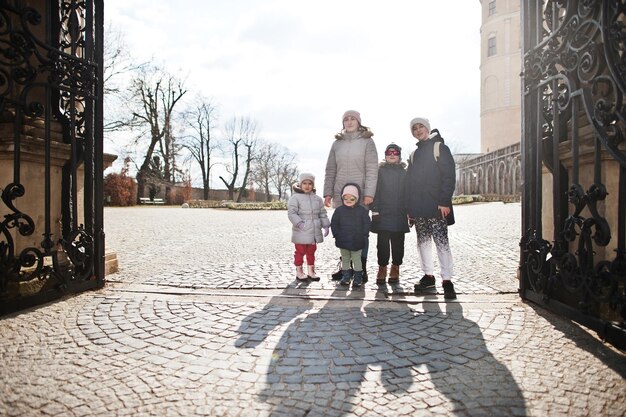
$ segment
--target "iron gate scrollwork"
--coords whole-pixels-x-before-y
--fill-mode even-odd
[[[520,289],[522,296],[567,316],[596,331],[616,346],[626,347],[626,72],[626,0],[526,0],[521,3],[524,46],[522,153],[525,185],[522,200],[522,225],[524,234],[521,240]]]
[[[104,282],[104,247],[102,189],[103,152],[102,147],[102,65],[103,1],[45,0],[28,2],[0,0],[0,157],[5,170],[0,170],[1,203],[0,242],[0,313],[12,311],[59,297],[63,294],[102,286]]]

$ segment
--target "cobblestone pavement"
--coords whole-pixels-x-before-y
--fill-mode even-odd
[[[444,302],[440,294],[416,298],[403,289],[379,291],[371,284],[361,291],[338,288],[328,277],[338,258],[331,239],[320,246],[318,260],[322,281],[301,285],[294,284],[286,212],[242,212],[161,208],[106,209],[108,247],[118,252],[121,269],[102,290],[82,294],[0,319],[0,416],[46,415],[61,416],[115,415],[144,416],[500,416],[623,416],[626,412],[626,355],[593,337],[583,329],[518,298],[515,279],[519,234],[519,204],[489,203],[455,207],[458,224],[450,229],[457,274],[458,302]],[[415,258],[415,236],[407,237],[407,263],[401,268],[405,288],[410,288],[421,274]],[[375,238],[371,241],[370,260],[375,262]]]
[[[122,273],[110,279],[126,282],[194,288],[283,288],[294,282],[293,246],[290,242],[291,228],[284,211],[269,212],[170,208],[136,208],[110,209],[105,213],[107,245],[116,251],[121,265]],[[456,287],[458,292],[473,294],[517,292],[516,271],[519,258],[520,218],[520,204],[491,203],[460,206],[456,224],[450,227],[450,239],[456,266]],[[407,291],[423,274],[418,263],[415,232],[406,235],[405,263],[401,267],[401,275],[408,279]],[[334,245],[334,240],[330,237],[318,246],[316,266],[319,274],[328,277],[337,267],[340,252]],[[370,270],[376,272],[376,234],[371,234],[368,258]],[[327,279],[308,285],[316,289],[335,289],[334,283]],[[137,246],[141,242],[152,242],[152,248],[145,250]],[[367,288],[375,290],[376,286],[372,281]]]

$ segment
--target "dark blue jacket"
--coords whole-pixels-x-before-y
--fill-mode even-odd
[[[404,163],[392,164],[382,162],[379,167],[376,193],[374,201],[370,206],[373,216],[370,230],[375,233],[380,231],[397,232],[409,232],[406,212],[405,199],[405,180],[406,172]],[[378,217],[373,214],[378,212]]]
[[[331,219],[331,230],[335,239],[335,243],[338,248],[354,251],[359,250],[364,248],[366,240],[369,234],[370,225],[371,221],[367,209],[359,204],[360,198],[356,205],[349,207],[343,204],[335,209]],[[344,186],[355,185],[361,195],[360,187],[353,183],[349,183]]]
[[[440,214],[437,206],[452,207],[452,196],[454,192],[456,179],[455,163],[450,151],[437,131],[435,136],[425,141],[418,141],[417,148],[409,161],[406,177],[406,203],[407,213],[412,217],[438,218]],[[434,142],[441,142],[439,161],[434,158]]]

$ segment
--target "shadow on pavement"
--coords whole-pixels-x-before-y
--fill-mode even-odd
[[[464,316],[462,304],[457,302],[441,303],[442,299],[434,295],[424,297],[424,313],[415,313],[412,328],[416,337],[413,343],[421,354],[416,364],[420,373],[428,373],[435,390],[446,397],[451,403],[450,415],[526,416],[526,405],[522,390],[518,385],[509,369],[495,358],[487,347],[482,331],[478,324]],[[445,305],[445,312],[440,308]]]
[[[273,299],[263,309],[253,313],[242,321],[236,346],[243,348],[255,348],[268,337],[280,338],[273,347],[263,387],[257,396],[270,406],[269,416],[291,416],[398,415],[413,415],[422,411],[453,415],[526,415],[524,396],[508,369],[494,358],[487,348],[478,324],[463,317],[461,303],[445,303],[446,311],[442,311],[436,295],[424,305],[425,311],[419,312],[402,303],[370,303],[364,306],[364,299],[329,300],[322,308],[306,303],[298,308],[285,308]],[[279,336],[271,333],[289,321],[287,328]],[[343,288],[333,292],[333,298],[347,294]]]
[[[570,320],[550,311],[541,306],[530,301],[524,303],[531,307],[537,315],[549,322],[560,335],[571,341],[579,348],[591,354],[626,380],[626,352],[620,353],[615,350],[582,329],[577,323],[569,321]]]

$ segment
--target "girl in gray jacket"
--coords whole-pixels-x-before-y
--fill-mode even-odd
[[[296,280],[319,280],[314,268],[317,243],[323,242],[323,237],[328,236],[330,224],[322,198],[315,194],[316,190],[314,185],[315,179],[314,175],[309,173],[302,173],[299,177],[299,183],[294,184],[292,188],[293,193],[288,202],[288,217],[292,225],[292,241],[295,245],[294,262],[296,269]],[[303,265],[305,256],[307,261],[308,275],[303,272]]]

